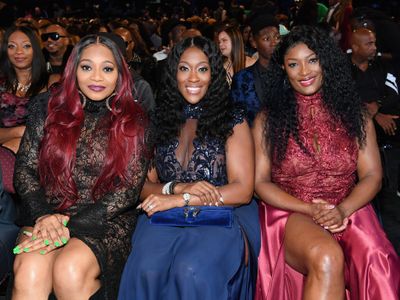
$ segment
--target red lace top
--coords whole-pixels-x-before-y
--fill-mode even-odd
[[[293,138],[289,139],[286,156],[280,165],[272,164],[272,180],[285,191],[303,201],[310,202],[317,197],[335,204],[340,203],[350,192],[355,185],[358,150],[358,146],[355,139],[349,136],[343,126],[333,118],[323,104],[320,94],[310,96],[296,95],[298,101],[299,135],[301,141],[308,150],[309,154],[303,151]]]

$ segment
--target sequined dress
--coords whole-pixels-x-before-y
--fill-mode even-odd
[[[104,101],[94,101],[88,100],[84,110],[85,118],[77,144],[75,165],[73,171],[73,178],[77,186],[79,197],[77,203],[61,213],[70,215],[68,226],[71,237],[78,238],[91,248],[96,257],[101,269],[101,278],[102,287],[96,299],[116,299],[119,282],[123,267],[130,250],[130,237],[135,227],[137,216],[136,207],[139,195],[147,173],[148,161],[143,143],[139,143],[139,149],[138,154],[133,156],[128,166],[128,173],[131,178],[131,184],[127,187],[121,187],[113,192],[109,192],[94,202],[91,196],[91,190],[101,170],[104,161],[108,135],[101,125],[104,116],[109,113]],[[20,226],[33,226],[37,218],[43,215],[58,212],[54,209],[60,204],[58,199],[50,196],[46,191],[46,187],[40,185],[38,174],[38,154],[39,144],[43,135],[43,129],[46,115],[49,92],[36,97],[32,108],[32,112],[28,118],[26,130],[17,155],[15,178],[16,189],[21,198],[21,215],[18,222]]]
[[[342,126],[332,118],[327,109],[323,106],[320,94],[305,97],[297,94],[300,139],[310,154],[306,154],[292,138],[289,138],[286,157],[281,164],[272,163],[272,181],[288,193],[306,202],[310,202],[316,198],[324,199],[333,204],[338,204],[351,192],[356,183],[358,148],[356,141],[350,138]],[[343,249],[346,264],[345,268],[346,288],[347,299],[356,300],[399,299],[400,294],[400,263],[397,255],[382,229],[371,205],[367,204],[351,215],[349,224],[344,232],[333,235]],[[302,299],[304,276],[293,269],[285,263],[285,251],[283,243],[285,226],[290,212],[278,209],[261,201],[259,207],[262,244],[259,259],[259,266],[256,293],[256,300],[298,300]]]
[[[255,280],[256,261],[259,245],[259,228],[257,206],[253,200],[249,205],[234,208],[234,220],[232,228],[213,226],[187,227],[174,227],[151,225],[147,216],[143,214],[139,218],[137,227],[132,239],[132,251],[129,257],[123,273],[118,300],[144,299],[148,300],[171,299],[213,300],[236,299],[253,299],[253,291]],[[160,182],[165,183],[174,180],[181,182],[192,182],[205,180],[216,186],[221,186],[228,183],[225,157],[225,144],[218,139],[207,137],[204,142],[196,138],[193,140],[194,150],[187,168],[183,168],[176,158],[175,151],[179,144],[178,139],[174,139],[167,145],[157,146],[155,156],[155,165]],[[244,244],[244,233],[250,246],[250,261],[247,267],[244,263],[245,251]],[[232,122],[232,127],[244,121],[244,111],[237,111]],[[199,111],[194,107],[187,106],[186,113],[188,118],[198,118]]]

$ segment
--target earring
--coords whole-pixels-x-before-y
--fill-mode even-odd
[[[109,104],[111,98],[117,94],[113,93],[106,99],[105,105],[106,104],[107,109],[111,112],[112,112],[112,107],[111,109],[110,102]]]
[[[288,89],[289,88],[289,84],[286,75],[283,81],[283,85],[284,89]]]
[[[87,101],[86,97],[79,89],[78,92],[80,94],[82,98],[82,103],[81,101],[82,108],[85,108]]]

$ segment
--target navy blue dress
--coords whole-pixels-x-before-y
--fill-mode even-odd
[[[217,300],[230,299],[253,299],[257,258],[260,245],[260,236],[257,205],[254,200],[249,204],[234,209],[234,220],[232,228],[214,226],[194,227],[174,227],[151,225],[146,214],[140,215],[132,241],[132,250],[126,263],[121,282],[118,299],[144,299],[148,300],[171,299],[189,299],[198,300],[213,299]],[[174,153],[179,144],[177,139],[173,140],[170,144],[156,147],[155,164],[160,182],[168,182],[174,180],[181,182],[192,182],[205,180],[216,186],[221,186],[228,183],[227,176],[224,143],[217,139],[207,137],[204,142],[194,138],[194,151],[187,168],[183,170]],[[232,127],[244,121],[244,113],[237,111],[232,122]],[[189,106],[186,111],[188,118],[197,118],[196,107]],[[245,239],[247,239],[250,248],[249,263],[245,266]]]

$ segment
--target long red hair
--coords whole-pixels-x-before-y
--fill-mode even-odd
[[[102,170],[92,188],[92,199],[96,200],[107,192],[114,190],[122,185],[126,186],[130,183],[127,167],[133,155],[138,155],[144,143],[144,132],[147,121],[142,109],[134,100],[132,94],[133,83],[130,73],[121,53],[114,42],[104,36],[90,35],[85,37],[76,45],[69,58],[59,87],[54,91],[50,97],[48,105],[48,112],[44,128],[44,135],[40,145],[39,160],[39,173],[42,186],[53,196],[61,200],[58,210],[64,210],[75,204],[79,197],[77,187],[72,175],[76,159],[76,148],[84,118],[84,112],[81,102],[76,77],[76,73],[82,52],[87,46],[94,44],[102,44],[111,50],[117,64],[119,74],[115,90],[116,94],[111,103],[112,112],[107,114],[102,125],[107,126],[108,136],[108,144]]]

